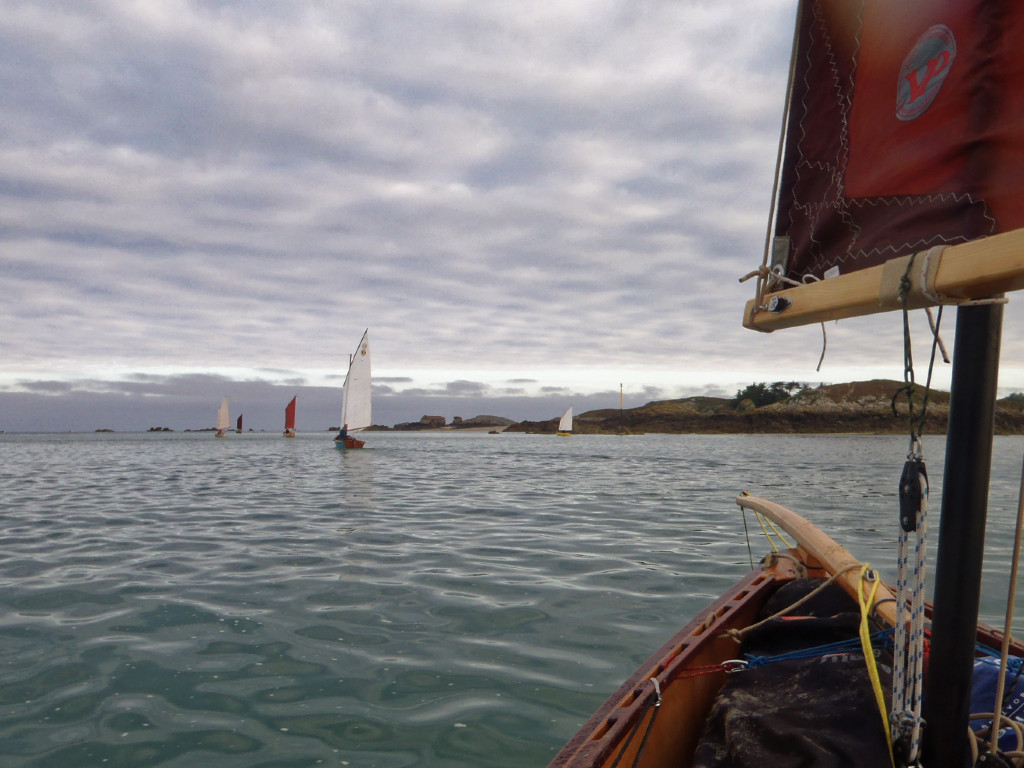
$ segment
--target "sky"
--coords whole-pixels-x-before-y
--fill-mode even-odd
[[[427,415],[554,419],[570,404],[577,411],[695,395],[729,396],[753,381],[835,382],[903,376],[902,319],[896,314],[815,327],[763,334],[741,328],[742,310],[754,287],[737,279],[761,264],[787,76],[796,0],[501,0],[367,0],[278,2],[234,0],[0,0],[0,428],[8,432],[210,427],[224,395],[252,428],[281,429],[286,401],[299,394],[299,431],[336,427],[348,356],[369,327],[374,373],[374,422],[388,426]],[[1024,389],[1024,346],[1015,340],[1024,318],[1011,300],[1004,330],[1001,394]],[[924,317],[914,317],[917,379],[926,375],[928,341]],[[943,337],[952,349],[954,312],[948,312]],[[934,382],[948,388],[949,367],[939,367]]]

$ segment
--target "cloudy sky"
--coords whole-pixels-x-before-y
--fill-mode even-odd
[[[279,428],[286,400],[300,393],[299,429],[335,426],[348,355],[369,327],[375,371],[375,423],[391,424],[428,414],[549,419],[565,408],[618,407],[620,383],[628,406],[659,398],[732,393],[751,381],[830,381],[903,376],[899,316],[830,324],[825,364],[815,372],[823,344],[820,326],[765,335],[741,329],[742,306],[754,288],[736,280],[761,262],[795,9],[794,0],[369,0],[274,2],[266,0],[0,0],[0,430],[210,427],[222,395],[256,427]],[[1004,345],[1003,390],[1024,389],[1024,373],[1013,331],[1024,323],[1011,302]],[[921,363],[928,341],[918,320]]]

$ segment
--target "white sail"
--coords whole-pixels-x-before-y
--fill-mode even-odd
[[[371,359],[367,330],[363,334],[355,353],[352,355],[344,385],[341,419],[341,426],[347,425],[349,431],[366,428],[372,424],[371,417]]]
[[[224,430],[228,429],[230,423],[227,398],[225,396],[218,410],[217,417],[217,430]]]
[[[572,432],[573,410],[571,405],[562,416],[557,427],[559,432]]]

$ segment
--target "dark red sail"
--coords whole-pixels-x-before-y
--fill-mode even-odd
[[[1024,35],[1024,3],[995,0],[803,0],[798,21],[793,78],[774,227],[775,251],[788,252],[787,277],[802,281],[807,274],[820,278],[832,267],[846,273],[937,245],[958,243],[1024,226],[1024,58],[1016,50]]]
[[[292,398],[292,399],[286,407],[285,412],[285,431],[294,431],[295,429],[297,396]]]

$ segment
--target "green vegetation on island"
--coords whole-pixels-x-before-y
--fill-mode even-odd
[[[585,434],[693,433],[703,434],[758,433],[826,433],[903,434],[908,432],[907,397],[895,397],[905,385],[889,379],[815,386],[794,382],[757,383],[740,390],[734,398],[697,397],[651,402],[637,408],[596,410],[579,414],[574,421],[574,432]],[[949,412],[950,393],[915,386],[915,409],[918,413],[927,393],[926,417],[921,431],[925,434],[945,434]],[[1014,393],[997,402],[995,425],[997,434],[1024,434],[1024,393]],[[510,432],[555,433],[558,417],[539,422],[525,421],[506,429]]]

